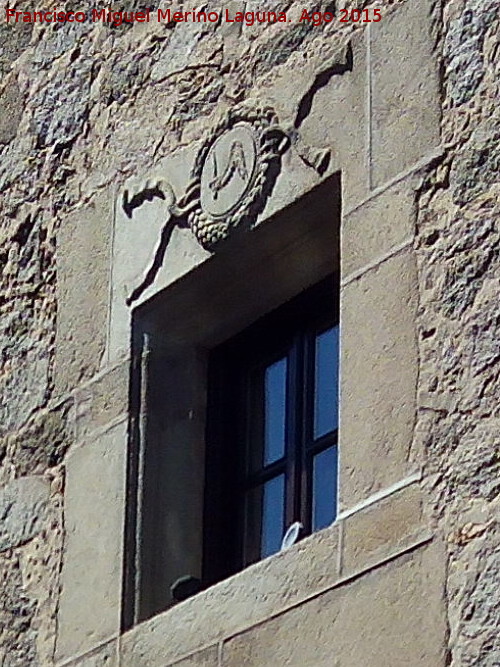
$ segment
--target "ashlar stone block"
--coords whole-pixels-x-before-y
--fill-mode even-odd
[[[380,22],[370,24],[371,84],[371,115],[372,147],[371,164],[372,187],[378,187],[420,160],[440,143],[440,96],[438,72],[438,60],[434,52],[431,32],[432,18],[432,0],[406,1],[392,13],[387,13]]]
[[[345,585],[327,592],[297,607],[231,639],[224,644],[222,652],[222,667],[261,667],[269,665],[285,665],[289,667],[346,667],[366,665],[373,667],[400,667],[405,664],[414,667],[445,667],[445,612],[443,606],[444,576],[444,557],[441,550],[433,545],[429,548],[403,557]]]
[[[416,463],[410,461],[411,446],[416,412],[416,392],[418,368],[418,354],[415,321],[418,299],[416,264],[412,248],[397,254],[343,287],[341,291],[341,352],[340,487],[341,509],[345,510],[362,501],[374,493],[390,486],[415,471]]]
[[[342,577],[350,576],[381,562],[431,535],[424,516],[422,494],[419,484],[415,483],[384,499],[344,519],[342,558]]]
[[[283,128],[294,128],[292,145],[282,158],[283,167],[272,196],[267,204],[261,219],[268,217],[297,199],[328,175],[342,171],[342,191],[343,205],[349,209],[360,203],[369,194],[368,118],[367,37],[363,31],[352,35],[349,44],[340,44],[333,40],[323,48],[316,58],[304,61],[300,56],[293,56],[282,69],[273,71],[273,76],[260,81],[259,92],[275,109]],[[329,159],[324,161],[326,153]]]
[[[66,535],[61,578],[61,595],[58,618],[59,632],[55,656],[60,660],[67,660],[92,650],[118,633],[120,620],[124,513],[125,508],[126,424],[120,424],[110,431],[72,451],[68,457],[64,510]]]
[[[168,666],[169,667],[219,667],[219,650],[218,646],[213,646],[187,657]]]
[[[253,625],[334,585],[338,580],[338,562],[339,526],[335,525],[308,538],[286,551],[264,560],[169,610],[137,626],[121,638],[121,667],[163,667],[183,655],[203,648]],[[240,666],[237,661],[231,664]]]
[[[118,663],[118,641],[114,640],[76,660],[69,663],[65,662],[58,665],[58,667],[117,667]]]
[[[127,414],[128,402],[130,363],[126,360],[105,370],[76,392],[76,436],[79,441],[91,432],[101,428]]]
[[[367,70],[367,38],[365,30],[352,37],[345,59],[346,71],[341,74],[333,74],[326,85],[318,85],[314,97],[310,115],[305,120],[300,131],[305,143],[321,148],[328,148],[331,152],[332,169],[342,171],[342,191],[343,207],[350,209],[366,198],[369,191],[368,128],[367,99],[368,95]]]
[[[115,200],[114,233],[112,260],[112,281],[108,349],[108,360],[111,364],[128,355],[130,346],[131,315],[132,309],[174,282],[194,268],[210,255],[198,243],[190,229],[174,229],[154,280],[129,307],[127,300],[138,286],[142,284],[155,259],[164,226],[171,218],[170,207],[185,191],[189,183],[191,169],[195,159],[197,146],[192,145],[174,153],[160,163],[154,171],[129,179],[119,192]]]
[[[389,253],[395,248],[408,241],[415,235],[415,193],[417,185],[417,177],[410,176],[366,201],[360,206],[343,217],[341,231],[341,242],[342,246],[341,255],[342,266],[341,273],[344,279],[348,279],[353,273],[361,271]]]
[[[108,316],[112,212],[113,202],[109,192],[105,190],[98,195],[86,206],[78,209],[62,221],[58,236],[57,255],[57,300],[58,304],[57,319],[55,376],[56,391],[61,394],[71,390],[83,379],[91,378],[99,368],[105,350]]]

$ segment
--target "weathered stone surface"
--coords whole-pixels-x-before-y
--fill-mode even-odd
[[[497,167],[500,147],[495,140],[499,116],[497,85],[498,76],[499,18],[494,0],[450,4],[443,21],[444,70],[443,138],[449,149],[440,164],[429,174],[419,196],[417,251],[420,279],[419,346],[421,399],[416,431],[416,442],[427,458],[427,483],[435,522],[448,537],[449,577],[447,592],[450,667],[481,664],[491,667],[500,662],[500,642],[494,610],[500,607],[499,588],[493,581],[498,560],[498,464],[498,377],[500,362],[498,355],[498,296],[500,288],[500,233],[496,221],[499,215]]]
[[[497,17],[495,0],[486,0],[482,3],[476,0],[468,2],[459,12],[459,5],[451,6],[445,35],[443,41],[443,52],[447,68],[448,95],[453,106],[457,106],[470,102],[479,91],[480,84],[484,81],[485,73],[483,55],[488,50],[487,39],[488,32],[495,29],[495,21]]]
[[[17,547],[31,539],[39,532],[46,517],[49,489],[49,484],[42,477],[28,477],[15,480],[0,490],[0,552]]]
[[[33,63],[40,67],[46,67],[51,65],[53,61],[73,51],[80,41],[89,31],[91,27],[88,22],[82,22],[75,21],[71,22],[67,22],[66,25],[56,24],[52,30],[46,30],[43,37],[36,46],[33,56]],[[80,8],[73,2],[69,2],[67,8],[77,12]],[[21,26],[17,23],[16,29]],[[76,57],[81,56],[79,52]]]
[[[74,269],[71,289],[63,276],[56,295],[56,238],[70,211],[107,186],[106,204],[129,176],[148,175],[181,146],[196,152],[199,140],[220,112],[241,101],[268,101],[268,92],[279,90],[286,122],[329,56],[363,31],[363,25],[244,26],[230,37],[223,23],[205,34],[153,23],[115,28],[89,23],[45,26],[22,23],[14,26],[0,23],[0,73],[4,84],[8,75],[16,78],[24,98],[23,113],[15,137],[13,119],[0,104],[0,123],[7,123],[9,143],[0,147],[0,430],[1,481],[35,473],[60,462],[71,439],[65,428],[42,426],[54,396],[75,389],[81,378],[89,379],[100,366],[105,328],[101,307],[91,310],[105,292],[92,259],[99,257],[107,241],[98,238],[99,223],[76,225],[77,264],[71,252],[72,230],[66,229],[67,267]],[[448,0],[433,3],[432,39],[428,41],[427,4],[412,0],[385,0],[382,22],[371,25],[372,186],[387,180],[435,145],[439,104],[444,155],[428,167],[428,176],[417,194],[416,244],[419,273],[417,416],[409,458],[421,457],[434,526],[448,537],[447,617],[450,667],[500,665],[500,646],[495,614],[500,606],[496,567],[498,547],[498,345],[499,241],[498,142],[499,21],[497,0]],[[59,587],[61,524],[57,510],[40,534],[2,559],[0,653],[6,666],[51,665]],[[337,105],[325,108],[325,126],[345,127],[350,139],[336,144],[346,155],[333,168],[352,173],[354,186],[362,186],[360,164],[361,132],[352,118],[337,118]],[[282,171],[275,193],[285,204],[317,183],[313,170],[296,162]],[[354,69],[317,91],[313,107],[323,109],[322,100],[349,100],[345,107],[367,97],[359,90],[348,90],[347,81],[363,76],[354,52]],[[206,258],[192,260],[195,245],[187,234],[175,240],[166,266],[175,268],[158,286],[170,284]],[[356,246],[359,257],[392,241],[392,228],[380,227],[380,238],[366,230],[370,246]],[[140,256],[144,238],[157,239],[156,233],[139,235],[131,222],[130,243]],[[48,473],[59,503],[64,478],[53,466]],[[129,314],[122,321],[121,351],[128,352]],[[55,366],[56,310],[66,325],[57,332],[59,351]],[[366,410],[361,420],[381,426],[378,415]],[[167,79],[153,81],[149,73],[167,69]],[[393,466],[393,442],[387,444],[387,470]],[[384,595],[365,602],[372,612]],[[161,656],[165,646],[157,633],[154,640]],[[128,3],[115,1],[112,8],[130,10]],[[138,225],[158,224],[145,214]],[[99,421],[99,398],[90,419]],[[341,5],[351,9],[359,0],[345,0]],[[359,665],[366,663],[366,655],[353,655]],[[434,65],[439,66],[439,90],[435,82]],[[344,191],[344,209],[354,206]],[[303,8],[293,1],[289,9],[299,13]],[[398,406],[400,396],[385,394]],[[311,136],[323,128],[308,126]],[[369,386],[375,394],[380,389],[375,381]],[[361,468],[374,453],[368,449]],[[169,48],[173,33],[178,48]],[[399,306],[390,315],[399,319]],[[260,661],[269,665],[268,653]]]
[[[263,561],[253,566],[162,614],[138,626],[123,636],[122,643],[121,667],[163,667],[166,661],[215,642],[224,637],[260,622],[270,615],[300,602],[335,584],[338,579],[338,535],[339,527],[335,525],[302,541],[292,548]]]
[[[453,203],[462,206],[470,203],[476,198],[488,192],[489,188],[498,183],[496,176],[500,169],[500,160],[498,148],[500,140],[500,118],[494,116],[485,120],[484,125],[474,131],[464,150],[459,152],[451,167],[450,177],[453,185]],[[478,232],[478,237],[482,234]]]
[[[5,451],[6,459],[4,463],[5,469],[12,467],[19,476],[36,474],[41,475],[48,469],[60,464],[67,450],[74,441],[74,408],[72,399],[69,399],[56,408],[39,412],[25,428],[5,439]]]
[[[121,424],[111,431],[72,451],[67,460],[67,475],[64,512],[66,533],[61,581],[61,595],[58,620],[59,630],[56,656],[61,661],[91,650],[118,632],[120,619],[125,485],[125,467],[126,425]]]
[[[39,534],[19,550],[24,594],[34,601],[35,609],[33,627],[36,632],[36,649],[38,664],[43,665],[52,665],[53,661],[57,629],[57,610],[59,605],[61,560],[63,537],[63,502],[64,474],[62,468],[55,468],[45,475],[50,479],[51,490],[50,501],[45,522]]]
[[[414,470],[416,464],[410,460],[415,415],[418,362],[415,323],[417,304],[417,280],[414,254],[411,249],[407,249],[367,272],[343,288],[341,294],[341,323],[343,335],[341,354],[341,413],[340,446],[342,465],[340,481],[340,495],[342,508],[349,508],[372,494],[401,480]]]
[[[0,554],[0,639],[2,646],[2,664],[6,667],[24,667],[37,664],[36,639],[36,628],[34,622],[36,603],[32,598],[27,595],[23,585],[21,568],[18,554],[11,555]]]
[[[0,435],[13,432],[25,424],[34,412],[44,407],[48,397],[50,384],[50,361],[51,351],[46,338],[52,330],[55,309],[52,297],[53,274],[49,267],[52,255],[50,223],[38,206],[24,203],[9,212],[10,225],[0,224],[1,249],[0,254],[0,288],[1,292],[0,307],[0,344],[2,352],[0,366],[0,392],[4,400],[0,401]],[[16,182],[19,175],[15,168],[8,170]],[[0,160],[0,170],[10,160]],[[3,150],[8,151],[12,144]]]
[[[415,192],[418,181],[414,176],[406,179],[385,190],[343,217],[342,224],[342,275],[344,280],[354,273],[378,261],[401,244],[410,241],[415,233],[415,221],[416,215]]]
[[[327,85],[323,85],[328,70],[316,79],[318,89],[314,95],[311,113],[305,120],[300,130],[305,142],[319,148],[328,148],[331,152],[332,170],[342,170],[343,208],[349,209],[365,199],[369,191],[369,145],[368,141],[369,119],[368,115],[367,50],[367,36],[364,32],[354,36],[350,41],[344,57],[345,69],[339,76],[332,75]]]
[[[83,657],[74,661],[69,662],[59,663],[60,667],[117,667],[118,663],[118,641],[115,640],[106,644],[98,649],[89,653]]]
[[[180,661],[173,663],[169,667],[219,667],[219,650],[218,645],[201,651],[186,658]]]
[[[2,111],[0,118],[0,144],[6,144],[14,138],[17,132],[19,123],[23,109],[23,97],[19,89],[18,81],[12,76],[6,83],[0,93],[0,107]]]
[[[55,67],[47,77],[44,85],[33,91],[33,113],[30,125],[30,131],[36,136],[37,147],[42,148],[53,146],[57,146],[59,151],[71,144],[82,131],[89,114],[89,96],[81,94],[82,88],[90,88],[92,73],[92,63],[88,56],[88,45],[75,50],[77,57],[82,55],[81,60],[74,60],[74,54],[63,55],[64,67]],[[65,100],[65,105],[58,105],[56,101],[61,98]]]
[[[438,64],[433,49],[432,22],[433,0],[426,0],[422,2],[408,2],[378,23],[371,26],[370,32],[371,36],[372,154],[372,183],[374,187],[380,186],[421,159],[440,143],[440,121]]]
[[[15,522],[16,530],[20,531],[23,525],[31,528],[30,533],[21,536],[25,541],[17,547],[0,554],[0,635],[2,646],[0,653],[3,664],[13,667],[24,667],[28,665],[52,665],[56,629],[55,618],[59,595],[59,578],[62,537],[62,475],[55,468],[50,473],[51,493],[49,501],[48,479],[45,483],[39,479],[32,483],[33,478],[18,480],[17,496],[17,507],[30,496],[31,507],[24,505],[25,511],[7,518],[4,525],[12,525],[11,520]],[[36,486],[36,481],[46,488],[26,491],[26,485]],[[39,511],[34,519],[30,513],[38,501]]]
[[[134,93],[138,91],[143,84],[148,73],[146,69],[146,62],[143,60],[131,60],[125,56],[126,46],[124,50],[118,49],[114,56],[114,61],[112,65],[104,71],[102,81],[99,87],[99,97],[108,104],[115,102],[122,104],[132,97]]]
[[[498,604],[497,583],[500,576],[500,561],[498,557],[498,547],[500,536],[498,517],[499,513],[499,504],[498,499],[487,509],[481,500],[477,500],[469,513],[465,513],[461,521],[465,523],[448,538],[452,553],[450,561],[449,584],[449,593],[454,603],[450,608],[451,643],[455,661],[459,664],[483,664],[489,667],[494,667],[498,662],[500,643],[498,636],[497,619]],[[469,639],[466,643],[461,639],[464,635]]]
[[[223,647],[222,667],[260,667],[269,663],[269,655],[275,665],[327,667],[346,665],[364,665],[368,654],[370,667],[400,667],[403,663],[423,667],[434,667],[444,664],[445,646],[445,629],[442,612],[444,588],[444,552],[432,547],[411,557],[403,557],[350,583],[319,596],[226,642]]]
[[[27,47],[29,43],[33,29],[33,24],[29,23],[18,24],[13,31],[12,26],[3,21],[0,25],[0,42],[2,45],[0,52],[0,78],[3,78],[9,71],[11,65],[24,51]]]
[[[422,493],[418,484],[413,484],[377,503],[348,517],[344,521],[342,549],[342,577],[348,576],[374,565],[425,538],[429,532],[423,512],[423,500]]]
[[[205,49],[203,41],[213,30],[213,26],[208,23],[186,23],[183,30],[172,30],[167,46],[150,73],[152,81],[157,82],[162,81],[185,70],[189,67],[194,69],[209,65],[211,53]],[[217,60],[210,65],[216,68]]]
[[[62,393],[74,387],[79,381],[91,377],[100,367],[106,344],[109,296],[110,252],[112,221],[112,201],[108,191],[97,194],[91,203],[73,212],[62,224],[58,239],[58,285],[58,310],[56,343],[55,384],[57,392]]]
[[[76,436],[79,441],[93,431],[102,427],[116,419],[127,414],[129,399],[129,384],[130,364],[128,360],[118,365],[105,370],[98,376],[76,392]]]

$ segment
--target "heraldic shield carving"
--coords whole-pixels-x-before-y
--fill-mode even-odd
[[[140,297],[146,288],[152,284],[162,264],[172,232],[175,227],[190,228],[201,246],[213,252],[219,244],[228,238],[235,229],[251,228],[260,212],[264,209],[281,168],[281,158],[290,146],[290,139],[287,133],[280,128],[275,111],[271,107],[251,108],[242,104],[231,109],[227,114],[213,129],[205,140],[196,158],[185,194],[178,201],[169,183],[160,182],[152,186],[148,184],[142,192],[130,198],[128,190],[124,193],[122,205],[127,216],[131,217],[134,209],[146,200],[158,196],[170,202],[168,209],[171,216],[165,221],[153,261],[140,285],[136,287],[127,300],[129,305]]]
[[[189,216],[189,224],[201,245],[212,251],[217,243],[227,238],[235,227],[251,226],[259,213],[263,210],[281,167],[281,157],[291,145],[288,136],[279,126],[277,116],[271,108],[252,110],[242,107],[236,107],[230,111],[226,117],[213,131],[198,154],[193,171],[193,179],[200,187],[199,199]]]

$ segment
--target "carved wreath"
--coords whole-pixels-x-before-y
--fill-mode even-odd
[[[265,206],[281,168],[281,158],[290,146],[289,136],[280,128],[275,111],[271,107],[249,108],[243,104],[230,110],[227,114],[210,132],[196,158],[185,194],[177,201],[171,185],[162,182],[129,200],[129,191],[124,192],[123,209],[130,218],[134,208],[146,199],[156,196],[170,200],[169,208],[170,216],[164,225],[153,261],[140,285],[136,287],[127,300],[128,305],[136,300],[154,280],[162,264],[172,232],[175,227],[190,228],[198,241],[205,249],[213,251],[219,243],[227,239],[235,228],[250,228]],[[252,130],[255,149],[255,165],[251,172],[247,169],[243,148],[233,144],[223,173],[214,177],[208,185],[216,200],[219,193],[237,172],[241,178],[249,179],[243,192],[228,211],[220,215],[214,215],[203,208],[201,195],[203,170],[211,149],[219,137],[239,124],[244,124]]]
[[[289,147],[289,138],[279,126],[277,116],[273,109],[269,107],[251,110],[242,106],[231,109],[227,115],[211,132],[197,156],[192,173],[191,190],[185,195],[194,197],[193,205],[188,214],[188,225],[192,230],[200,244],[210,251],[221,241],[228,238],[233,228],[251,226],[262,211],[270,195],[281,166],[281,157]],[[256,163],[252,174],[248,174],[250,181],[243,195],[228,213],[221,216],[213,216],[202,209],[200,193],[202,172],[210,150],[219,136],[235,127],[239,123],[246,123],[253,128],[256,151]],[[236,145],[230,154],[227,168],[246,169],[244,157]]]

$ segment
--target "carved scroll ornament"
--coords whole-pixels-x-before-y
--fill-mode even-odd
[[[147,183],[142,192],[131,196],[129,191],[125,191],[121,205],[128,217],[132,216],[134,208],[155,197],[167,200],[170,216],[163,227],[153,261],[140,285],[134,289],[127,302],[130,306],[154,280],[162,264],[172,232],[175,227],[191,229],[201,246],[213,252],[217,245],[227,239],[235,228],[249,228],[254,224],[257,217],[264,208],[281,168],[281,157],[290,147],[290,139],[280,126],[275,112],[271,107],[251,108],[240,105],[230,110],[208,135],[196,158],[185,194],[177,201],[171,185],[161,182],[153,184]]]

